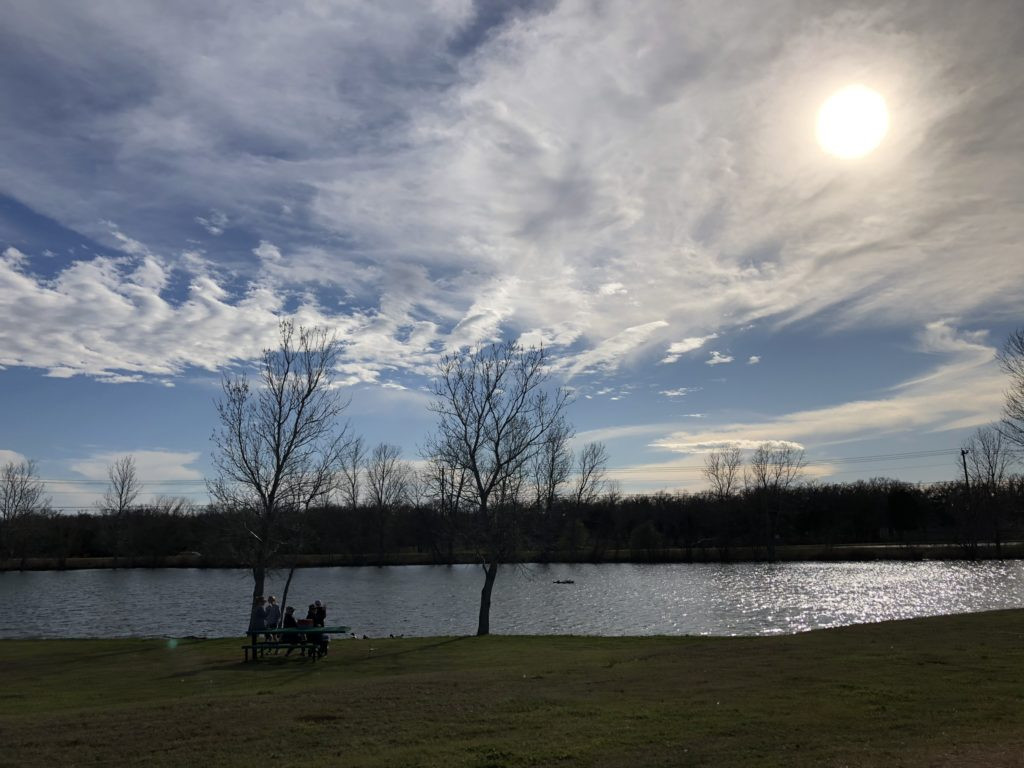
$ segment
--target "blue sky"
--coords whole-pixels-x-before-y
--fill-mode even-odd
[[[339,376],[351,398],[351,424],[370,442],[395,442],[413,459],[431,426],[426,389],[437,356],[445,350],[507,338],[547,345],[557,380],[574,388],[577,440],[603,439],[625,490],[699,487],[703,452],[716,447],[785,439],[806,448],[811,478],[845,480],[884,475],[925,482],[954,476],[953,456],[842,462],[843,458],[955,450],[970,431],[999,417],[1004,381],[993,356],[1010,330],[1021,324],[1024,289],[1024,16],[1013,1],[802,3],[570,2],[192,3],[0,2],[0,425],[0,459],[36,458],[57,506],[90,505],[114,456],[133,453],[149,494],[203,492],[220,370],[244,366],[274,341],[278,317],[332,327],[346,344]],[[828,156],[815,141],[815,116],[826,97],[850,83],[874,88],[889,105],[889,131],[875,152],[851,161]]]

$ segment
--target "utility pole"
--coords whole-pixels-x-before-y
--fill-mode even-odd
[[[970,487],[968,471],[966,463],[966,456],[970,451],[966,448],[962,448],[960,450],[963,466],[965,481],[965,486],[969,495],[970,492]]]
[[[969,555],[972,560],[977,558],[977,551],[978,545],[977,541],[976,522],[973,517],[972,511],[970,483],[966,462],[966,456],[970,450],[966,448],[961,448],[960,452],[963,465],[966,491],[964,500],[968,523],[969,537],[968,548],[969,546]]]

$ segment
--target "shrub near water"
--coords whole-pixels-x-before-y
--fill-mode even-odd
[[[770,638],[663,638],[502,637],[340,641],[322,663],[277,659],[242,665],[241,640],[169,641],[6,641],[0,644],[4,694],[0,699],[0,726],[5,742],[0,765],[248,765],[266,760],[281,765],[426,766],[823,765],[1021,765],[1024,756],[1024,610],[878,624]]]

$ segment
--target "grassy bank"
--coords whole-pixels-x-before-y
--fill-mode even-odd
[[[1024,765],[1024,610],[1020,610],[869,625],[772,638],[661,638],[502,637],[339,641],[325,660],[315,664],[291,659],[241,664],[241,641],[0,641],[2,765],[247,766],[269,760],[280,766],[609,766],[728,765],[843,766]]]
[[[973,559],[1024,559],[1024,542],[1011,542],[1003,545],[998,553],[993,544],[983,544],[970,553],[963,547],[953,543],[900,545],[887,544],[811,545],[779,545],[775,556],[779,562],[812,561],[822,562],[952,560]],[[522,562],[541,563],[669,563],[692,562],[759,562],[767,560],[766,550],[756,547],[731,547],[724,551],[712,546],[650,550],[609,549],[596,553],[586,551],[522,552]],[[183,554],[165,557],[128,556],[117,558],[109,557],[0,559],[0,571],[105,569],[118,568],[246,568],[246,562],[205,554]],[[288,562],[300,567],[315,567],[446,564],[432,553],[404,551],[385,554],[305,554],[293,556]],[[478,563],[479,555],[473,552],[456,552],[452,559],[452,563]]]

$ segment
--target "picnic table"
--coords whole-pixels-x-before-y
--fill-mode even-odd
[[[323,655],[325,646],[321,639],[324,635],[339,634],[350,634],[351,628],[347,626],[338,625],[321,627],[313,626],[302,626],[295,628],[280,628],[253,630],[247,632],[251,642],[244,646],[245,661],[256,661],[268,651],[277,652],[282,649],[299,650],[299,656],[315,660]]]

